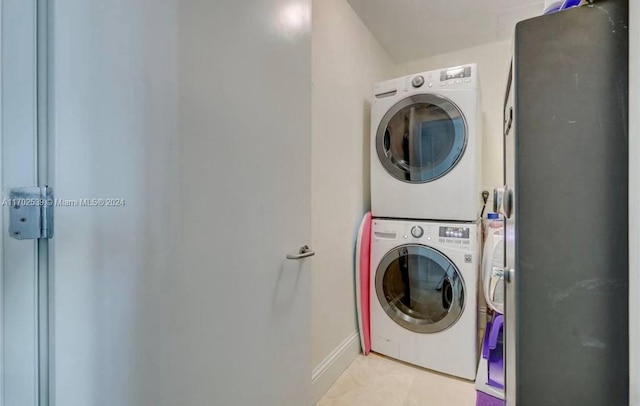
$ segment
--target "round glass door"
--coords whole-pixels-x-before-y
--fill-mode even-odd
[[[397,179],[411,183],[424,183],[433,181],[445,175],[454,168],[463,156],[467,142],[467,126],[463,114],[454,103],[446,98],[432,94],[419,94],[403,99],[391,108],[383,118],[377,131],[376,146],[378,157],[387,171]]]
[[[463,280],[457,268],[448,258],[438,251],[422,245],[406,245],[394,249],[385,256],[376,270],[376,292],[380,303],[389,317],[402,327],[417,333],[435,333],[445,330],[457,322],[464,309],[465,290]]]

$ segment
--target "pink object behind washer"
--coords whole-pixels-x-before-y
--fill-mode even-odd
[[[370,260],[371,238],[371,229],[372,217],[371,212],[367,212],[363,218],[357,240],[356,265],[356,290],[358,317],[362,350],[364,355],[368,355],[371,349],[370,328],[370,298],[369,294],[370,280]]]

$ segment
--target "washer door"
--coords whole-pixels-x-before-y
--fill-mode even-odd
[[[377,155],[385,168],[396,179],[411,183],[424,183],[433,181],[445,175],[454,168],[463,156],[467,143],[467,124],[459,108],[447,98],[432,94],[419,94],[403,99],[392,107],[383,118],[377,131],[376,140]]]
[[[463,279],[459,271],[449,259],[437,250],[421,245],[405,245],[395,248],[384,256],[376,271],[376,292],[380,303],[388,316],[401,326],[416,333],[434,333],[442,331],[454,325],[462,314],[464,309],[465,291]]]

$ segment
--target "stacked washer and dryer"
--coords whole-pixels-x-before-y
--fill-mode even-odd
[[[477,293],[479,269],[481,262],[481,227],[479,223],[482,205],[481,188],[482,113],[477,64],[462,66],[417,74],[376,84],[372,109],[371,168],[372,208],[369,297],[371,350],[408,363],[470,380],[475,379],[478,356],[478,340]]]

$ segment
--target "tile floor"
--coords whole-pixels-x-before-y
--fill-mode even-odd
[[[473,382],[457,379],[403,363],[373,353],[367,357],[359,356],[342,375],[317,404],[317,406],[475,406],[475,386]]]

